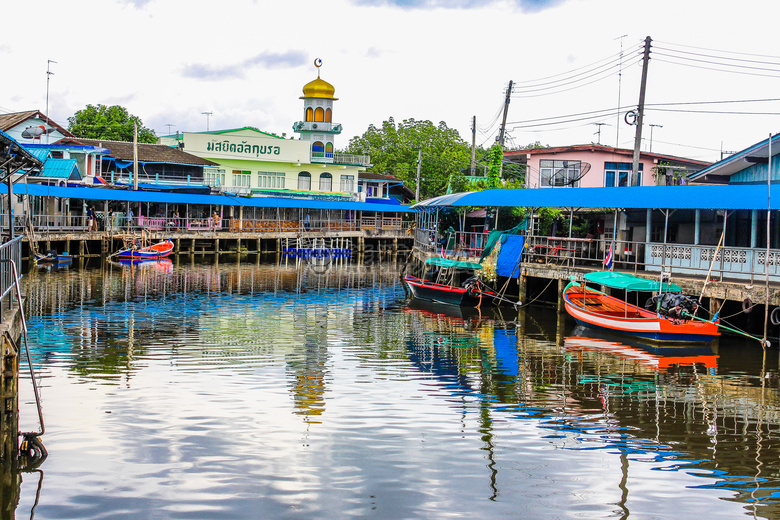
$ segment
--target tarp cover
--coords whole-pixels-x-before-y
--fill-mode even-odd
[[[472,262],[458,261],[450,259],[444,258],[434,257],[426,260],[426,265],[432,265],[441,267],[445,267],[467,269],[481,270],[483,268],[480,264]]]
[[[518,234],[526,230],[528,223],[528,219],[526,219],[516,226],[506,231],[494,230],[489,233],[487,240],[479,261],[481,263],[492,251],[495,245],[502,236],[503,235],[511,235]]]
[[[496,273],[500,276],[511,278],[517,278],[519,274],[518,266],[523,252],[525,235],[504,235],[501,245],[496,264]]]
[[[660,281],[656,280],[642,278],[629,274],[610,271],[600,271],[583,274],[583,276],[586,281],[602,285],[613,288],[629,291],[636,291],[659,292]],[[664,283],[662,292],[681,292],[681,288],[675,284],[668,283]]]

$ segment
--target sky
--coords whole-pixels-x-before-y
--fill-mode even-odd
[[[303,118],[302,86],[317,77],[314,59],[322,59],[321,77],[336,88],[333,121],[344,125],[335,147],[344,149],[351,138],[390,118],[428,120],[457,129],[464,141],[472,143],[472,119],[476,118],[475,145],[488,147],[497,140],[510,79],[514,86],[507,113],[506,146],[519,148],[535,141],[551,147],[596,142],[633,149],[635,126],[627,125],[625,113],[638,105],[644,38],[652,38],[647,78],[642,150],[714,162],[725,153],[739,151],[777,132],[780,112],[780,53],[774,37],[780,4],[764,0],[694,2],[690,0],[354,0],[269,2],[262,0],[186,0],[110,0],[69,2],[38,0],[34,2],[15,1],[3,7],[4,29],[0,35],[0,61],[4,66],[0,88],[0,113],[47,109],[50,117],[67,128],[67,118],[90,104],[122,105],[158,134],[251,127],[291,138],[293,123]]]

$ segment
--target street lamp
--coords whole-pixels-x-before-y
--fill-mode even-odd
[[[202,112],[203,115],[206,115],[207,123],[207,133],[209,130],[209,117],[214,113],[210,111],[207,112]]]
[[[656,127],[663,128],[663,126],[662,125],[654,124],[650,124],[650,143],[649,152],[652,153],[653,132],[653,128]]]

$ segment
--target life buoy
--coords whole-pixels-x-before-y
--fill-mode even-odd
[[[770,315],[770,320],[773,325],[780,325],[780,307],[776,307],[772,312]]]
[[[751,301],[750,298],[745,298],[742,303],[742,310],[745,314],[749,314],[752,310],[753,306]]]

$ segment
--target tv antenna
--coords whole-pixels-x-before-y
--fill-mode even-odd
[[[58,62],[51,60],[47,60],[47,70],[46,75],[47,73],[46,94],[46,122],[48,127],[50,123],[49,120],[49,89],[50,77],[54,74],[50,69],[50,64]],[[48,143],[48,133],[47,135],[47,145]]]

